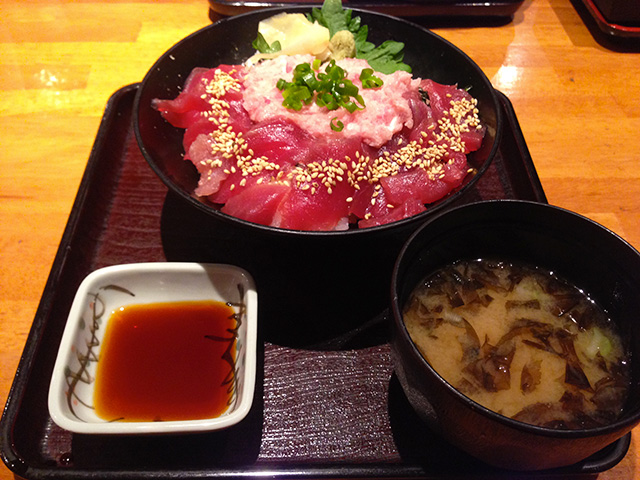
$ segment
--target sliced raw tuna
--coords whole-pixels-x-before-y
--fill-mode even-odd
[[[458,187],[468,172],[468,165],[466,155],[455,151],[450,157],[443,167],[444,172],[442,180],[448,184],[453,188]]]
[[[209,135],[212,130],[211,122],[205,117],[200,116],[195,120],[194,120],[190,126],[185,130],[183,138],[183,145],[185,153],[185,159],[190,160],[194,160],[189,155],[189,151],[193,142],[201,135]]]
[[[248,187],[261,182],[269,182],[280,179],[298,163],[306,163],[312,149],[314,139],[296,125],[284,119],[277,120],[256,125],[244,133],[241,138],[242,150],[240,156],[245,158],[248,166],[251,159],[255,161],[253,165],[243,169],[236,161],[227,167],[223,182],[219,185],[219,189],[209,198],[216,203],[226,203],[230,197]]]
[[[475,101],[469,93],[452,85],[442,85],[430,80],[412,79],[404,75],[384,76],[386,92],[361,92],[371,102],[369,123],[359,124],[345,111],[329,111],[312,103],[295,112],[281,108],[281,92],[275,87],[277,80],[291,75],[291,70],[266,69],[274,78],[261,78],[252,67],[223,65],[214,69],[195,69],[189,77],[181,94],[173,100],[156,100],[153,105],[175,126],[186,129],[183,141],[186,160],[193,162],[200,174],[200,181],[195,193],[222,205],[223,212],[252,222],[295,230],[331,230],[348,228],[350,223],[364,228],[396,221],[419,213],[457,188],[468,174],[467,153],[480,148],[486,128],[479,123]],[[377,125],[370,118],[384,119],[387,137],[383,140],[370,138]],[[322,134],[336,119],[344,120],[344,131]],[[262,109],[281,113],[257,117],[256,112]],[[352,72],[349,77],[356,84],[360,77]],[[279,64],[291,66],[295,59],[288,60]],[[344,68],[356,67],[347,60]],[[376,97],[387,98],[381,105]]]
[[[195,68],[188,77],[181,93],[174,100],[154,100],[153,105],[162,115],[169,122],[176,127],[181,128],[185,128],[198,121],[202,112],[208,110],[209,104],[201,97],[204,93],[204,87],[202,80],[209,70],[204,68]]]
[[[351,139],[343,141],[320,142],[312,146],[306,162],[300,163],[293,172],[292,182],[295,187],[282,202],[274,219],[274,225],[283,228],[301,230],[328,230],[343,229],[348,227],[349,207],[348,199],[353,196],[355,189],[349,183],[347,179],[349,166],[347,159],[355,158],[355,153],[360,147],[360,142]]]
[[[379,184],[370,184],[359,190],[355,193],[351,208],[351,213],[361,219],[365,219],[383,217],[389,214],[391,207],[384,191]]]
[[[237,79],[242,79],[244,75],[244,66],[221,65],[215,69],[195,68],[188,77],[181,93],[174,100],[154,100],[153,105],[162,115],[165,119],[178,128],[186,128],[195,123],[201,118],[203,112],[210,110],[211,106],[209,100],[212,95],[207,92],[207,84],[215,77],[217,69],[226,73]],[[220,97],[226,101],[242,101],[241,83],[238,90],[232,89]]]
[[[337,191],[329,194],[325,188],[321,188],[315,193],[308,191],[292,188],[280,204],[274,217],[272,225],[277,227],[296,230],[327,231],[348,227],[348,206],[345,200],[346,196]],[[341,190],[345,188],[343,183]]]
[[[221,211],[237,218],[264,225],[268,225],[272,224],[274,216],[283,198],[292,188],[283,184],[274,182],[274,183],[257,184],[245,189],[229,199],[222,208]]]
[[[398,207],[391,208],[387,208],[386,213],[381,213],[375,216],[361,220],[359,223],[360,228],[368,228],[394,222],[420,213],[426,210],[425,206],[419,199],[409,199]]]
[[[429,204],[441,198],[452,190],[453,187],[443,179],[437,178],[430,178],[424,170],[418,168],[395,175],[383,178],[379,181],[383,187],[387,201],[396,206],[400,206],[413,199],[418,200],[423,204]]]
[[[467,105],[472,105],[475,107],[476,102],[470,93],[453,85],[443,85],[428,79],[421,81],[420,86],[427,94],[429,99],[429,104],[435,118],[439,120],[452,117],[450,111],[455,102],[461,102]],[[460,136],[466,147],[464,153],[468,153],[476,150],[480,148],[486,129],[483,125],[477,123],[472,111],[463,117],[462,123],[468,123],[468,132],[465,128],[460,132]]]
[[[185,158],[191,160],[200,174],[200,178],[195,193],[200,196],[206,196],[210,195],[218,190],[222,182],[226,177],[224,170],[229,169],[235,163],[235,159],[231,158],[226,158],[218,153],[214,153],[213,150],[211,137],[207,134],[200,134],[191,144]]]

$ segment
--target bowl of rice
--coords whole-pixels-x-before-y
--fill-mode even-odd
[[[134,108],[134,130],[143,156],[169,190],[166,216],[178,226],[181,221],[197,230],[195,237],[210,246],[177,248],[178,236],[164,238],[171,259],[232,263],[251,271],[269,303],[312,319],[336,316],[341,319],[368,318],[385,307],[381,299],[350,306],[341,297],[382,299],[385,295],[390,271],[399,248],[413,230],[429,216],[460,200],[484,174],[497,152],[502,128],[502,116],[496,93],[486,75],[470,57],[448,41],[416,24],[382,14],[353,10],[349,15],[366,27],[366,45],[393,49],[400,42],[404,50],[391,56],[401,69],[391,72],[363,58],[329,59],[320,54],[295,53],[265,54],[256,60],[256,39],[263,23],[281,15],[314,16],[320,9],[296,8],[262,10],[223,19],[192,34],[171,47],[150,69],[137,91]],[[311,97],[297,100],[300,85],[309,79]],[[328,301],[318,302],[318,290]]]

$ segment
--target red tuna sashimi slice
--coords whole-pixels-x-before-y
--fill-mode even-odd
[[[244,75],[244,68],[237,66],[222,65],[214,69],[195,68],[189,76],[181,93],[174,100],[161,100],[157,99],[153,101],[154,108],[161,112],[162,116],[174,126],[180,128],[186,128],[199,120],[203,113],[211,109],[210,99],[212,95],[207,92],[207,85],[219,71],[227,73],[236,79],[241,79]],[[230,89],[218,98],[228,101],[242,101],[241,88],[240,84],[237,88]]]
[[[453,187],[456,187],[460,185],[468,172],[468,167],[466,155],[458,152],[452,154],[447,162],[443,165],[444,172],[442,180]]]
[[[437,124],[436,120],[433,115],[432,111],[421,98],[411,99],[410,105],[413,113],[413,118],[416,119],[414,126],[409,132],[407,136],[409,141],[425,141],[432,140],[434,136],[433,134],[436,128]]]
[[[452,102],[464,102],[467,104],[475,104],[473,97],[466,91],[461,89],[454,85],[443,85],[428,79],[421,81],[420,86],[428,95],[431,108],[436,119],[442,119],[447,116],[451,117],[448,113],[452,107]],[[465,154],[480,148],[486,129],[483,125],[476,127],[475,124],[469,124],[469,131],[461,131],[460,136],[465,145]],[[465,122],[471,120],[473,113],[470,113],[465,117],[460,121]]]
[[[236,164],[235,151],[240,145],[237,134],[224,134],[225,142],[230,142],[230,144],[217,145],[217,130],[212,133],[208,120],[201,120],[186,129],[183,140],[185,148],[185,160],[190,160],[197,168],[201,175],[198,188],[195,193],[204,197],[219,191],[222,182],[227,178],[228,174]],[[229,156],[222,152],[232,151],[233,155]]]
[[[420,200],[414,199],[409,199],[401,205],[393,208],[387,208],[386,214],[380,213],[369,218],[361,220],[359,223],[359,228],[368,228],[401,220],[418,214],[426,210],[426,207],[422,204]]]
[[[348,208],[344,193],[340,194],[339,189],[329,194],[326,189],[322,188],[313,195],[309,190],[304,191],[293,187],[290,192],[284,197],[276,212],[272,225],[277,227],[294,230],[326,231],[340,229],[346,229],[348,225]]]
[[[477,150],[481,147],[484,136],[486,131],[486,127],[482,126],[479,129],[475,128],[468,132],[462,132],[460,136],[465,145],[465,153],[469,153]]]
[[[331,194],[325,186],[306,188],[306,184],[302,189],[298,187],[292,189],[290,193],[283,199],[274,218],[273,226],[295,230],[312,230],[316,231],[327,230],[336,230],[348,228],[349,212],[349,204],[346,199],[353,195],[354,189],[344,180],[331,187]]]
[[[228,102],[229,106],[227,110],[229,113],[226,123],[222,126],[215,125],[211,119],[207,116],[201,115],[191,124],[185,130],[183,141],[184,152],[188,152],[191,144],[200,134],[208,134],[220,128],[226,128],[230,127],[236,133],[242,133],[247,131],[252,127],[252,122],[246,111],[243,107],[241,102],[235,100]]]
[[[407,200],[413,198],[422,200],[422,190],[429,180],[425,171],[421,169],[408,170],[395,175],[380,179],[380,183],[383,187],[386,199],[393,205],[401,205]]]
[[[221,183],[226,177],[224,170],[230,168],[234,160],[224,157],[218,153],[213,153],[211,137],[207,134],[200,134],[192,143],[185,157],[189,159],[196,167],[200,175],[199,185],[194,192],[200,196],[208,196],[218,191]]]
[[[426,209],[421,199],[412,197],[408,197],[398,204],[393,204],[380,184],[371,184],[355,193],[352,205],[351,213],[361,219],[358,224],[360,228],[365,228],[383,224],[409,217],[422,212]]]
[[[417,93],[409,99],[409,105],[411,108],[411,113],[413,116],[414,122],[413,126],[406,135],[409,141],[418,141],[425,138],[423,132],[431,135],[437,124],[430,107],[425,102],[420,94]]]
[[[246,74],[246,67],[239,65],[231,65],[223,64],[213,69],[210,69],[208,74],[203,77],[208,82],[214,79],[221,72],[229,75],[233,79],[239,81],[231,88],[227,88],[222,95],[216,93],[216,96],[223,99],[228,102],[231,101],[237,101],[242,102],[242,91],[244,87],[242,82]]]
[[[304,165],[299,164],[293,172],[292,182],[294,187],[281,204],[274,219],[275,225],[283,228],[299,230],[327,230],[344,229],[348,228],[349,206],[348,199],[353,197],[355,188],[348,183],[348,162],[354,158],[361,145],[361,141],[346,140],[325,142],[314,145],[309,156],[310,161]]]
[[[385,194],[379,188],[375,198],[374,196],[374,192],[376,192],[376,184],[366,184],[353,193],[352,200],[349,205],[349,213],[359,219],[365,218],[367,216],[384,215],[389,212],[384,198],[377,198],[380,193]],[[373,197],[377,200],[372,202]]]
[[[195,68],[190,74],[186,81],[182,91],[174,100],[164,100],[158,99],[154,100],[152,104],[162,115],[162,116],[174,126],[180,128],[185,128],[197,121],[201,117],[200,113],[208,108],[208,103],[201,96],[204,92],[204,87],[202,83],[202,79],[207,73],[209,69],[201,68]]]
[[[394,205],[399,206],[410,200],[418,200],[423,204],[431,203],[441,198],[449,193],[454,188],[451,184],[439,178],[430,178],[424,170],[418,168],[413,170],[405,171],[393,176],[383,178],[379,181],[383,187],[387,201]]]
[[[212,126],[210,121],[205,117],[201,116],[195,121],[185,130],[183,138],[183,145],[185,153],[185,159],[190,160],[191,158],[189,153],[192,143],[201,135],[209,135],[212,130]]]
[[[281,178],[297,164],[306,162],[312,145],[313,138],[296,125],[286,120],[275,121],[257,125],[246,132],[241,136],[242,148],[240,154],[243,158],[239,165],[236,160],[232,168],[217,192],[210,199],[217,203],[223,203],[243,189],[259,182],[269,182],[277,178]]]
[[[222,208],[221,211],[232,216],[255,223],[265,225],[269,225],[273,222],[273,218],[279,205],[284,197],[292,188],[282,183],[273,182],[273,183],[256,184],[243,190],[243,191],[230,198]]]
[[[231,127],[236,132],[240,132],[244,133],[251,129],[253,123],[249,116],[248,112],[244,108],[241,100],[228,100],[229,108],[228,107],[229,117],[226,124]]]
[[[445,112],[451,108],[451,102],[463,99],[470,99],[471,97],[468,93],[454,85],[446,85],[435,82],[429,79],[421,80],[420,88],[428,94],[429,104],[436,118],[442,118]]]
[[[244,139],[248,146],[253,151],[252,155],[256,157],[264,156],[270,161],[280,165],[294,165],[300,162],[305,162],[314,141],[314,137],[290,121],[285,119],[279,119],[256,125],[244,134]]]

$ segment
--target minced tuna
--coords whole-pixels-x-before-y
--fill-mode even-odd
[[[350,58],[339,60],[335,63],[348,73],[347,78],[359,87],[366,107],[351,114],[343,108],[333,111],[311,104],[299,112],[288,109],[282,105],[282,92],[275,87],[280,78],[291,81],[295,66],[302,63],[312,63],[315,57],[308,55],[296,55],[292,56],[280,56],[273,59],[264,61],[252,67],[245,75],[243,96],[244,106],[253,122],[259,122],[278,117],[288,119],[313,135],[358,138],[368,145],[378,148],[385,144],[404,127],[410,128],[414,125],[408,92],[418,92],[420,79],[413,79],[410,73],[403,71],[398,71],[390,75],[375,73],[384,83],[380,89],[363,89],[359,77],[361,71],[369,66],[366,60]],[[334,132],[330,127],[330,123],[335,117],[345,125],[341,132]]]
[[[466,155],[480,147],[486,130],[479,119],[476,100],[467,92],[454,85],[443,85],[399,71],[389,75],[375,73],[384,83],[378,88],[362,88],[359,75],[368,65],[365,60],[346,59],[335,62],[346,72],[364,100],[364,109],[349,113],[345,108],[330,111],[313,103],[297,111],[284,108],[282,93],[276,86],[279,79],[290,81],[297,64],[313,62],[313,56],[281,56],[253,65],[221,65],[212,69],[194,69],[178,97],[172,100],[154,100],[154,107],[174,126],[185,129],[183,142],[185,159],[192,162],[201,177],[194,193],[220,206],[222,212],[250,222],[287,229],[324,231],[371,227],[396,221],[426,211],[427,205],[444,197],[460,186],[466,176],[473,173],[468,164]],[[336,120],[343,124],[342,130],[336,132],[330,127]]]

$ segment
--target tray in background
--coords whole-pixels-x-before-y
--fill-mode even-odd
[[[626,23],[617,18],[611,18],[607,16],[596,1],[592,0],[581,0],[589,13],[595,21],[599,29],[604,33],[614,37],[629,39],[636,39],[640,38],[640,21],[636,20],[635,19]],[[637,9],[640,5],[636,5]]]
[[[403,17],[431,16],[446,17],[509,17],[513,15],[523,2],[523,0],[492,0],[486,1],[470,0],[346,0],[342,2],[345,8],[363,9]],[[323,1],[315,0],[210,0],[209,3],[211,11],[223,16],[231,16],[262,8],[302,6],[320,6]]]
[[[596,42],[603,47],[615,52],[632,53],[636,53],[640,52],[640,23],[631,21],[623,22],[615,21],[606,17],[594,0],[570,0],[573,6],[583,22]]]
[[[282,478],[416,478],[514,476],[486,465],[451,446],[420,423],[408,403],[393,372],[384,314],[363,321],[360,327],[312,348],[273,341],[262,331],[256,394],[251,412],[240,424],[221,432],[182,436],[124,437],[77,435],[61,429],[51,422],[46,405],[49,380],[66,318],[77,287],[86,275],[99,267],[121,263],[175,260],[186,254],[193,261],[201,261],[198,231],[183,227],[177,219],[193,214],[171,195],[145,162],[137,146],[131,123],[133,99],[138,85],[132,85],[115,92],[108,104],[82,182],[24,349],[0,425],[1,458],[16,475],[26,479],[68,479],[253,478],[271,476]],[[547,202],[509,99],[499,93],[507,124],[498,155],[490,168],[461,202],[509,198]],[[630,434],[577,465],[540,474],[566,476],[601,472],[619,463],[629,448]],[[183,245],[171,245],[171,240],[180,240]]]

